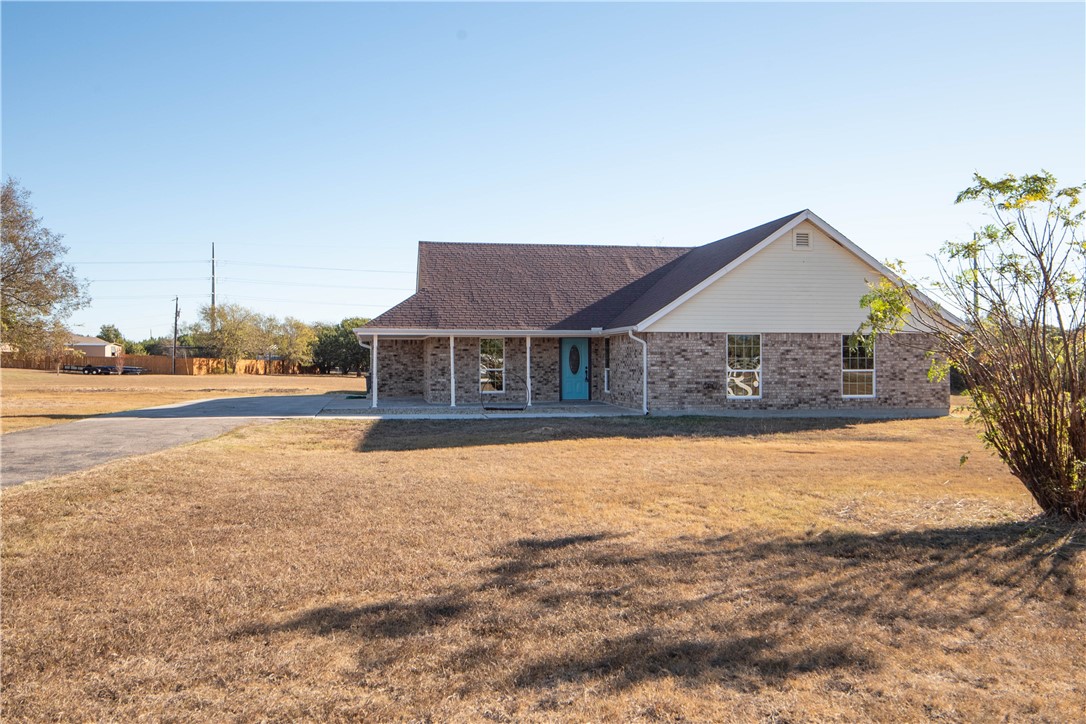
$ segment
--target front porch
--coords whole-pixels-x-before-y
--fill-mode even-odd
[[[516,415],[597,414],[606,409],[643,410],[642,352],[624,335],[601,335],[595,330],[587,332],[544,332],[515,335],[495,331],[492,336],[474,332],[463,336],[407,333],[375,330],[368,335],[357,329],[361,343],[371,351],[370,407],[379,414]]]
[[[317,417],[324,418],[359,418],[363,419],[382,418],[421,419],[488,419],[641,416],[640,410],[626,408],[598,401],[548,401],[536,402],[531,406],[506,403],[459,405],[455,407],[429,402],[419,396],[403,396],[399,397],[382,397],[376,407],[372,403],[372,398],[345,397],[325,406]]]

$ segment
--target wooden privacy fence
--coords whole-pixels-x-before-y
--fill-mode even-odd
[[[2,367],[47,370],[56,370],[58,365],[130,366],[143,367],[146,373],[171,374],[173,366],[171,357],[144,355],[128,355],[117,357],[98,357],[70,354],[59,357],[43,356],[32,357],[15,354],[2,354]],[[239,360],[234,371],[238,374],[260,375],[271,374],[295,374],[313,370],[295,365],[289,365],[280,360]],[[226,364],[224,360],[207,358],[178,358],[176,360],[176,375],[189,375],[226,374]]]

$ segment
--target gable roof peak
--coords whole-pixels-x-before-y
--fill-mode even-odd
[[[631,327],[639,324],[768,239],[789,226],[793,226],[811,217],[812,213],[805,209],[690,250],[658,281],[645,293],[614,319],[608,326],[614,328]]]

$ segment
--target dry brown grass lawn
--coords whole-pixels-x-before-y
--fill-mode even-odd
[[[296,421],[242,429],[223,438],[3,492],[3,713],[5,720],[290,720],[693,720],[1070,721],[1082,718],[1086,684],[1085,531],[1029,519],[1036,511],[1018,485],[956,419],[867,423],[650,419],[414,422]]]
[[[171,376],[167,375],[102,375],[59,374],[45,371],[4,368],[0,373],[0,431],[7,432],[80,419],[94,415],[215,397],[247,396],[269,394],[322,394],[335,391],[358,392],[364,388],[363,380],[352,376],[250,375]]]

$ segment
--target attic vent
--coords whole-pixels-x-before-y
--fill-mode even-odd
[[[794,235],[794,248],[799,249],[809,249],[811,246],[811,239],[809,231],[797,231]]]

